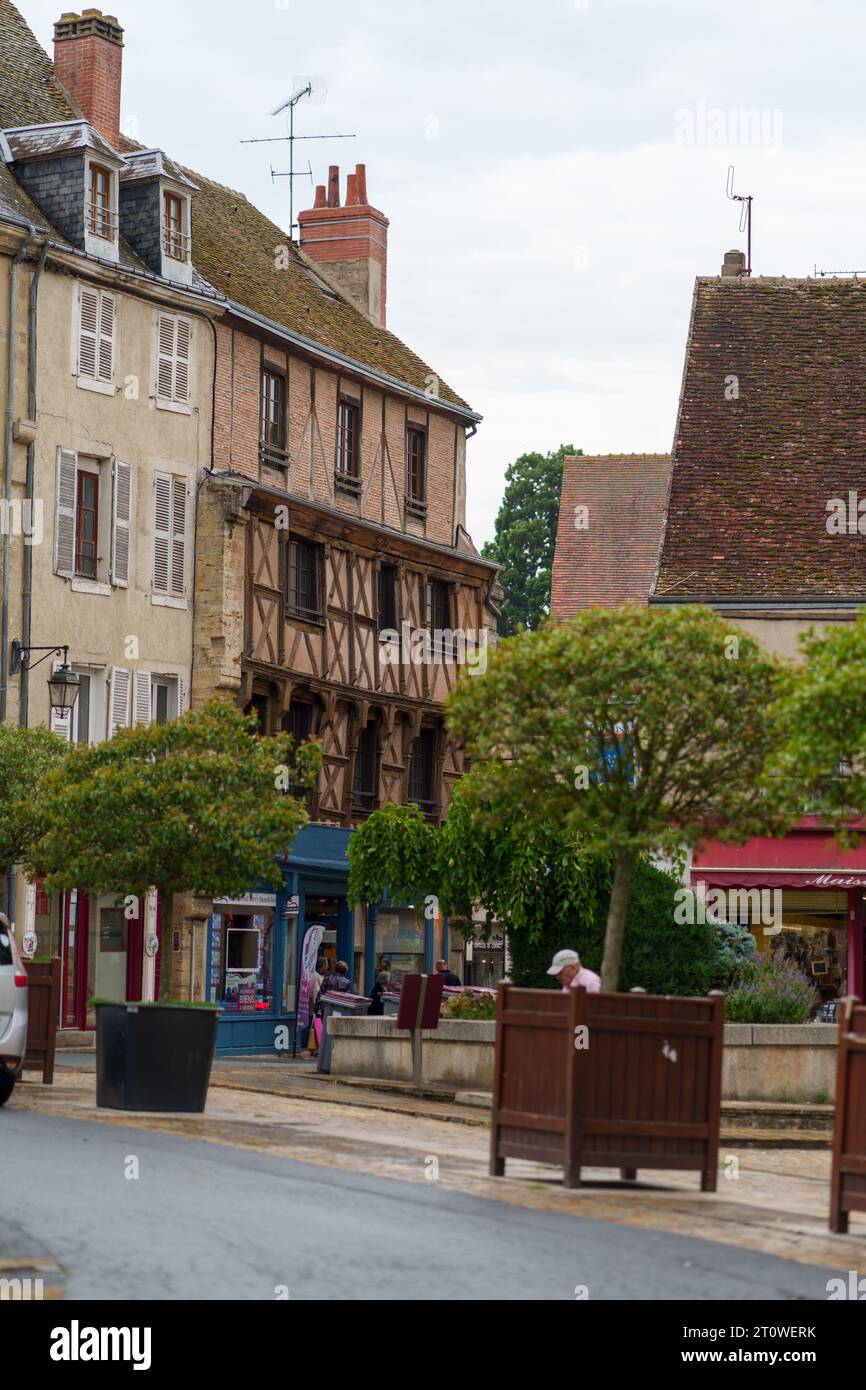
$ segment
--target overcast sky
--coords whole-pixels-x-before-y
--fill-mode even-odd
[[[738,206],[725,201],[726,169],[734,162],[737,191],[754,194],[753,271],[791,276],[866,269],[866,104],[863,100],[866,3],[856,0],[440,0],[210,0],[117,0],[117,16],[125,31],[123,119],[128,132],[247,194],[283,226],[289,221],[287,180],[271,184],[269,164],[284,168],[286,146],[240,145],[241,138],[285,134],[285,121],[266,115],[302,76],[322,79],[327,99],[298,107],[295,133],[357,132],[356,140],[303,142],[295,148],[322,182],[329,163],[366,162],[370,200],[390,218],[388,324],[485,417],[468,450],[469,530],[479,545],[491,534],[508,462],[522,452],[572,443],[590,453],[666,451],[671,445],[694,275],[718,273],[724,250],[746,245],[738,229]],[[17,0],[49,54],[54,20],[71,5],[55,0]],[[298,182],[296,208],[312,204],[310,184]]]

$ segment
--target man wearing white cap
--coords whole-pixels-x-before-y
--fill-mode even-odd
[[[570,949],[565,949],[555,953],[547,974],[558,978],[564,991],[570,988],[583,987],[589,992],[600,992],[602,982],[598,974],[582,966],[578,952]]]

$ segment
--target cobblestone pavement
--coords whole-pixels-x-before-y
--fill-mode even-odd
[[[635,1183],[623,1186],[611,1171],[584,1169],[585,1185],[575,1191],[563,1188],[557,1168],[509,1160],[506,1179],[491,1179],[487,1172],[489,1133],[482,1116],[467,1124],[438,1119],[435,1104],[389,1095],[387,1109],[366,1107],[363,1093],[342,1095],[351,1089],[310,1081],[301,1089],[318,1097],[277,1095],[231,1087],[226,1071],[211,1089],[205,1115],[177,1117],[97,1110],[94,1073],[63,1068],[52,1088],[28,1079],[16,1089],[9,1107],[45,1114],[146,1128],[375,1176],[422,1183],[436,1180],[448,1188],[538,1210],[562,1210],[601,1221],[694,1236],[841,1271],[858,1268],[866,1256],[866,1219],[853,1218],[849,1236],[832,1235],[828,1229],[830,1154],[822,1151],[722,1147],[717,1194],[699,1192],[699,1175],[679,1172],[649,1172]]]

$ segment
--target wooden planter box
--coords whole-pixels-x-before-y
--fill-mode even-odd
[[[43,1083],[52,1085],[59,1014],[61,975],[61,959],[55,958],[49,961],[24,961],[27,975],[28,1017],[26,1052],[23,1065],[24,1069],[41,1069]]]
[[[716,1190],[720,1118],[724,1012],[724,995],[716,992],[705,998],[660,997],[641,993],[590,993],[581,988],[555,992],[501,985],[498,998],[490,1173],[502,1177],[507,1156],[562,1165],[566,1187],[579,1185],[582,1166],[619,1168],[624,1178],[634,1178],[639,1168],[699,1170],[704,1191]]]
[[[853,996],[842,1001],[839,1019],[836,1096],[831,1192],[830,1229],[838,1233],[848,1232],[850,1211],[866,1212],[866,1008]]]

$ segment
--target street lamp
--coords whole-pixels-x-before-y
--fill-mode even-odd
[[[68,646],[32,646],[24,647],[16,640],[11,643],[11,673],[15,674],[24,669],[32,669],[50,656],[63,654],[63,662],[47,681],[51,710],[62,716],[70,712],[76,703],[80,686],[79,676],[68,665]],[[29,661],[29,654],[34,651],[46,653],[35,662]]]

